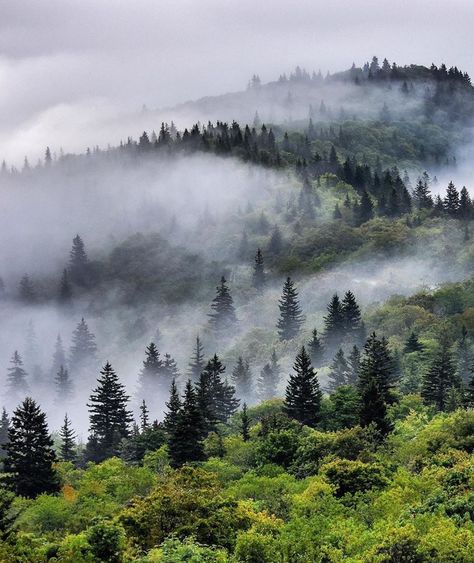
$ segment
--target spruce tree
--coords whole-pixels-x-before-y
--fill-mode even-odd
[[[244,442],[247,442],[250,438],[249,430],[250,426],[250,423],[246,404],[244,401],[241,416],[241,435]]]
[[[4,447],[8,441],[8,434],[10,422],[7,412],[5,408],[2,408],[2,414],[0,420],[0,462],[6,455],[6,451]]]
[[[89,456],[94,461],[99,461],[118,454],[121,439],[127,437],[129,433],[129,426],[132,420],[131,412],[127,409],[129,398],[126,394],[124,386],[120,382],[110,363],[108,361],[100,372],[100,376],[97,381],[98,385],[93,391],[88,402],[90,424]]]
[[[359,348],[355,345],[354,345],[349,355],[348,360],[349,373],[348,382],[351,385],[356,385],[358,381],[359,375],[361,354]]]
[[[353,293],[349,290],[345,294],[341,304],[343,323],[343,329],[346,336],[350,341],[354,341],[360,342],[364,335],[360,333],[363,329],[360,309]]]
[[[149,421],[149,412],[148,408],[144,399],[143,399],[141,404],[140,407],[140,431],[143,433],[147,431],[150,426]]]
[[[434,406],[441,411],[445,411],[450,391],[453,387],[459,388],[460,383],[455,374],[455,369],[451,352],[446,341],[443,341],[426,374],[423,376],[422,383],[421,395],[425,402]]]
[[[237,322],[232,296],[231,295],[224,276],[222,276],[220,284],[216,289],[216,295],[211,305],[213,313],[209,314],[211,327],[214,332],[219,333],[222,331],[227,331],[233,327],[234,327]]]
[[[166,405],[166,410],[163,423],[164,428],[168,435],[172,435],[176,429],[178,418],[181,408],[181,402],[177,386],[174,378],[171,384],[169,399]]]
[[[324,318],[324,343],[327,354],[332,354],[338,346],[343,338],[345,326],[345,321],[343,309],[341,302],[336,292],[327,307],[327,314]]]
[[[405,353],[422,352],[424,349],[423,345],[419,342],[417,335],[412,331],[409,336],[405,343],[404,350]]]
[[[457,217],[459,213],[459,208],[460,204],[459,197],[459,193],[455,187],[452,181],[448,183],[448,186],[446,191],[446,195],[443,202],[445,210],[449,215],[453,217]]]
[[[381,437],[387,436],[391,429],[391,424],[387,416],[387,406],[383,391],[376,376],[372,372],[364,373],[359,377],[360,411],[360,425],[363,427],[374,425]]]
[[[317,329],[313,329],[312,333],[312,337],[308,345],[308,349],[311,359],[312,365],[316,368],[321,367],[325,354],[324,347],[318,335]]]
[[[250,368],[248,361],[244,361],[240,355],[232,372],[232,381],[236,389],[237,395],[241,398],[247,399],[251,397],[252,388],[252,380]]]
[[[283,287],[283,291],[279,303],[280,317],[277,324],[278,333],[281,340],[292,340],[299,332],[304,320],[298,299],[298,293],[290,277],[288,277]]]
[[[173,466],[178,467],[188,462],[194,462],[204,460],[204,451],[202,443],[203,433],[203,420],[199,405],[198,398],[190,380],[187,380],[181,408],[178,414],[175,427],[169,431],[168,444],[169,451]]]
[[[48,431],[45,413],[40,408],[33,399],[26,397],[13,414],[8,434],[8,441],[5,447],[7,455],[4,461],[4,467],[6,472],[11,474],[9,480],[16,494],[30,498],[34,497],[41,493],[55,493],[59,487],[59,482],[52,464],[56,460],[53,448],[53,441]]]
[[[66,412],[64,419],[64,422],[60,430],[59,434],[61,439],[60,452],[60,460],[65,461],[73,462],[77,459],[76,441],[75,443],[76,437],[75,433],[71,427],[71,422]]]
[[[364,188],[361,197],[360,202],[355,211],[355,216],[356,224],[360,225],[370,220],[374,217],[374,206],[370,196]]]
[[[293,369],[295,373],[290,376],[286,390],[284,408],[287,415],[305,425],[315,427],[320,418],[321,401],[322,395],[316,373],[312,366],[309,356],[303,346],[299,354],[297,355]]]
[[[68,370],[63,367],[65,366],[60,366],[55,379],[56,389],[56,398],[55,400],[56,404],[61,405],[68,401],[72,398],[73,391],[72,387],[72,383],[69,376]]]
[[[26,395],[30,389],[27,380],[27,374],[23,367],[23,362],[19,353],[15,351],[11,360],[11,366],[7,371],[7,392],[11,400],[16,402]]]
[[[71,285],[69,281],[69,277],[67,269],[64,269],[59,283],[58,300],[61,305],[67,305],[71,303],[72,297],[72,289]]]
[[[51,372],[51,377],[54,378],[58,372],[61,366],[66,367],[66,357],[62,342],[61,336],[58,334],[55,344],[52,361]]]
[[[255,260],[253,275],[253,284],[255,288],[259,289],[265,285],[266,278],[264,268],[264,261],[262,253],[260,248],[258,248],[256,253]]]
[[[73,239],[72,248],[70,252],[69,271],[73,282],[80,286],[84,286],[88,285],[89,279],[88,273],[89,267],[89,262],[82,238],[77,234]]]
[[[396,380],[393,358],[388,348],[388,344],[385,338],[378,339],[374,331],[369,337],[364,347],[364,353],[360,362],[359,373],[359,387],[370,389],[370,393],[374,393],[374,389],[370,382],[371,378],[376,382],[378,391],[380,394],[384,403],[391,404],[395,401],[393,390]]]
[[[277,376],[269,363],[267,363],[262,369],[259,376],[257,380],[257,395],[260,401],[265,401],[276,397],[277,395],[278,376]]]
[[[162,386],[164,389],[168,389],[170,384],[173,379],[179,379],[180,375],[178,367],[176,361],[172,358],[170,354],[165,353],[163,361],[163,365],[161,370]]]
[[[430,191],[427,179],[425,178],[420,178],[418,181],[413,195],[419,209],[431,209],[433,206],[433,200]]]
[[[197,382],[201,373],[205,367],[204,356],[204,349],[201,340],[198,334],[196,338],[196,343],[191,360],[188,366],[188,373],[189,377],[193,383]]]
[[[95,368],[97,349],[94,335],[90,330],[84,318],[82,318],[73,333],[69,357],[69,367],[74,374],[78,373],[84,370],[89,370]]]
[[[330,366],[329,378],[328,383],[328,390],[333,391],[342,385],[346,385],[349,383],[350,373],[349,367],[343,351],[341,347],[336,354]]]
[[[164,393],[169,387],[169,383],[163,376],[163,364],[158,350],[154,342],[152,342],[145,348],[145,359],[143,362],[143,366],[139,375],[139,385],[140,389],[139,394],[141,398],[147,397],[150,402],[155,395]]]

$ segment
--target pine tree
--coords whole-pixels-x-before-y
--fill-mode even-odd
[[[342,385],[346,385],[349,383],[350,373],[349,367],[343,351],[341,347],[336,354],[330,367],[328,386],[328,390],[333,391]]]
[[[250,426],[250,423],[246,404],[244,401],[241,416],[241,435],[244,442],[247,442],[250,438],[249,430]]]
[[[455,375],[455,370],[452,355],[449,349],[447,342],[443,341],[427,373],[423,376],[422,383],[421,395],[426,403],[434,405],[439,411],[445,411],[450,390],[454,387],[458,388],[460,383]]]
[[[146,397],[150,399],[156,395],[161,394],[167,390],[169,386],[169,382],[163,376],[163,364],[158,350],[154,342],[152,342],[145,348],[145,358],[142,369],[139,375],[139,385],[140,389],[139,394],[141,398]]]
[[[88,402],[90,425],[90,439],[88,446],[90,458],[96,462],[117,454],[121,439],[127,437],[129,433],[129,425],[133,418],[127,407],[129,399],[125,392],[125,388],[120,382],[110,363],[108,361],[101,371],[97,386],[93,391]]]
[[[68,370],[61,365],[58,371],[55,379],[56,387],[56,398],[55,400],[56,404],[61,405],[71,399],[72,395],[72,383],[69,377]]]
[[[459,198],[459,193],[455,187],[452,181],[448,183],[448,186],[446,191],[446,195],[443,202],[445,210],[450,216],[454,217],[458,217],[460,203]]]
[[[418,181],[413,195],[419,209],[431,209],[433,206],[433,200],[431,195],[427,178],[420,178]]]
[[[358,381],[359,375],[361,354],[359,348],[355,345],[354,345],[348,358],[349,375],[348,380],[349,385],[356,385]]]
[[[170,389],[170,393],[168,402],[166,403],[166,407],[167,411],[165,413],[163,424],[166,432],[171,435],[175,432],[179,415],[181,408],[181,402],[177,386],[175,380],[173,379]]]
[[[363,330],[360,308],[353,293],[349,290],[345,294],[341,304],[343,329],[346,336],[352,341],[360,342],[364,335],[362,334]]]
[[[178,467],[187,462],[192,462],[204,460],[204,452],[202,443],[203,433],[203,422],[202,415],[200,410],[198,398],[190,380],[188,380],[186,386],[181,408],[178,414],[176,425],[169,433],[168,443],[169,451],[173,466]]]
[[[263,255],[260,248],[258,248],[255,258],[255,262],[253,274],[253,284],[256,289],[260,288],[265,285],[266,277],[264,269],[264,262]]]
[[[369,337],[364,347],[364,354],[360,362],[359,373],[359,387],[362,389],[369,389],[370,393],[374,393],[374,386],[369,382],[373,379],[384,403],[391,404],[394,402],[393,388],[396,381],[393,358],[388,349],[388,344],[385,338],[378,339],[374,331]]]
[[[318,335],[317,329],[313,329],[312,333],[312,337],[308,345],[308,349],[310,356],[312,364],[315,368],[321,367],[324,357],[324,348]]]
[[[356,224],[360,225],[370,220],[374,217],[374,206],[371,198],[368,194],[366,190],[364,189],[361,196],[360,202],[356,209],[354,214],[355,216]]]
[[[66,305],[71,303],[72,297],[72,289],[71,285],[69,281],[69,277],[67,269],[64,269],[61,278],[59,286],[58,296],[58,300],[61,305]]]
[[[270,364],[268,362],[262,369],[259,376],[257,380],[257,395],[260,401],[264,401],[277,397],[277,392],[278,378],[275,373]]]
[[[69,367],[73,373],[77,373],[83,370],[91,369],[95,367],[97,350],[94,334],[90,331],[86,322],[83,317],[72,334],[72,344],[70,349],[69,362]]]
[[[18,495],[32,498],[41,493],[55,493],[59,487],[58,479],[52,464],[55,460],[55,455],[53,449],[53,440],[49,434],[45,415],[33,399],[27,397],[13,413],[8,434],[8,441],[5,447],[7,455],[4,461],[5,472],[13,474],[9,479],[14,490]]]
[[[163,365],[161,371],[162,375],[163,385],[168,389],[170,384],[173,379],[179,379],[180,375],[177,363],[171,355],[167,353],[165,353],[163,361]]]
[[[204,351],[202,343],[198,334],[196,338],[196,343],[192,357],[188,367],[188,373],[189,377],[193,383],[197,382],[201,373],[205,367],[204,356]]]
[[[239,397],[248,399],[251,395],[251,388],[252,380],[250,368],[248,361],[244,361],[240,355],[233,370],[231,379],[236,389],[237,394]]]
[[[37,297],[34,285],[29,276],[26,273],[21,279],[19,285],[19,295],[22,302],[26,304],[32,304],[37,301]]]
[[[320,418],[320,411],[322,394],[320,390],[317,375],[311,364],[311,361],[303,345],[295,360],[294,369],[294,374],[290,375],[286,390],[284,409],[287,415],[305,425],[315,427]]]
[[[65,461],[73,462],[77,459],[76,442],[76,437],[75,433],[71,427],[71,422],[66,412],[64,419],[64,422],[60,430],[59,434],[61,439],[60,452],[60,460]]]
[[[29,387],[27,380],[27,374],[23,367],[23,362],[19,353],[15,351],[11,360],[11,366],[8,370],[7,379],[7,391],[12,401],[18,401],[28,393]]]
[[[70,252],[69,271],[73,282],[80,286],[87,286],[89,282],[89,262],[82,238],[77,234],[73,239],[72,248]]]
[[[412,331],[409,336],[405,343],[404,350],[405,353],[420,352],[422,352],[424,349],[423,345],[419,342],[417,335]]]
[[[143,399],[141,404],[140,407],[140,430],[142,433],[146,431],[149,427],[149,412],[148,408],[144,399]]]
[[[290,277],[288,277],[283,287],[283,291],[279,303],[280,317],[277,324],[278,332],[280,340],[290,340],[296,336],[299,332],[304,320],[298,299],[298,293]]]
[[[2,408],[2,414],[0,420],[0,462],[6,455],[6,451],[4,447],[8,441],[8,434],[10,422],[7,412],[5,408]]]
[[[391,429],[391,424],[387,416],[387,407],[382,389],[376,376],[370,373],[365,374],[359,378],[360,410],[360,425],[363,427],[374,425],[381,437],[387,436]]]
[[[50,372],[52,378],[56,376],[61,366],[66,367],[66,357],[61,337],[58,333],[53,354],[51,371]]]
[[[340,343],[344,335],[345,321],[342,304],[336,292],[327,307],[327,314],[324,318],[324,342],[327,353],[332,354],[335,349]]]
[[[231,296],[224,276],[222,276],[220,285],[216,289],[217,293],[211,305],[213,313],[209,314],[211,328],[217,333],[231,329],[237,322],[232,296]]]
[[[473,211],[473,207],[471,199],[468,191],[464,185],[460,192],[459,205],[459,212],[458,214],[460,218],[465,220],[471,218]]]

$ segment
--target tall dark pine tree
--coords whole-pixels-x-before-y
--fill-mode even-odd
[[[205,366],[204,355],[204,349],[201,341],[199,335],[197,335],[195,347],[192,355],[191,360],[188,366],[188,373],[189,377],[193,383],[196,383]]]
[[[67,305],[71,303],[72,297],[72,288],[69,279],[68,269],[64,269],[59,283],[58,300],[61,305]]]
[[[173,466],[178,467],[185,463],[190,462],[200,461],[204,459],[204,451],[202,443],[203,433],[203,420],[197,395],[190,380],[188,380],[183,397],[182,406],[178,414],[176,424],[169,432],[168,441],[168,447]]]
[[[163,372],[163,364],[157,347],[153,341],[145,348],[145,359],[143,362],[143,366],[139,375],[139,395],[142,400],[145,396],[149,401],[155,398],[158,395],[164,395],[167,391],[171,380],[166,382]]]
[[[364,188],[361,197],[360,202],[354,212],[356,224],[360,225],[370,220],[374,217],[374,206],[370,196]]]
[[[459,213],[459,208],[460,204],[459,197],[459,193],[455,187],[452,181],[448,185],[446,192],[446,195],[443,202],[446,212],[453,217],[457,217]]]
[[[51,372],[51,378],[54,378],[57,374],[61,366],[66,367],[66,357],[64,349],[62,342],[61,336],[58,334],[55,344],[52,361]]]
[[[257,380],[257,395],[260,401],[265,401],[276,397],[277,395],[278,376],[277,376],[272,368],[271,364],[267,363],[262,369],[259,376]]]
[[[249,431],[250,427],[250,422],[246,403],[244,401],[241,416],[241,435],[244,442],[246,442],[250,439],[250,435]]]
[[[231,379],[236,389],[237,395],[242,399],[248,399],[251,397],[252,389],[251,390],[252,378],[249,363],[248,361],[244,361],[240,355],[233,370]]]
[[[73,239],[72,248],[70,252],[69,269],[70,275],[73,282],[80,286],[87,286],[89,282],[89,262],[82,238],[77,234]]]
[[[342,349],[339,349],[334,358],[330,368],[328,384],[328,390],[332,392],[342,385],[346,385],[349,384],[350,374],[350,370],[349,366]]]
[[[120,441],[129,435],[129,426],[133,418],[131,412],[127,409],[129,398],[126,394],[124,386],[120,382],[110,363],[108,361],[101,371],[97,386],[91,394],[88,405],[90,416],[90,437],[88,445],[88,458],[94,461],[101,461],[106,458],[118,454]]]
[[[324,318],[324,341],[326,352],[331,356],[338,347],[343,339],[345,328],[345,319],[342,304],[337,294],[334,294],[327,308],[327,314]]]
[[[360,308],[353,293],[349,290],[345,294],[341,303],[342,311],[344,332],[347,338],[352,342],[356,342],[362,344],[364,343],[365,337]]]
[[[299,332],[304,320],[298,298],[298,293],[291,278],[288,277],[283,287],[283,291],[279,303],[280,317],[277,324],[278,333],[281,340],[290,340],[296,336]]]
[[[60,430],[59,435],[61,440],[60,451],[60,459],[63,461],[74,462],[77,457],[76,441],[76,436],[74,431],[71,426],[71,422],[66,412],[63,424]]]
[[[149,413],[149,411],[146,403],[143,399],[142,402],[140,406],[140,430],[142,433],[147,431],[150,426]]]
[[[7,371],[7,392],[11,400],[15,402],[25,397],[29,390],[29,386],[27,380],[27,374],[23,367],[23,362],[19,353],[15,351],[11,360],[11,366]]]
[[[452,356],[447,342],[442,342],[439,350],[432,362],[430,368],[424,376],[422,380],[422,384],[421,395],[426,403],[434,405],[438,410],[442,411],[446,410],[449,395],[452,388],[460,388],[460,382],[455,373],[455,369]]]
[[[85,370],[95,369],[97,350],[94,334],[90,331],[86,322],[83,317],[72,334],[72,344],[70,349],[69,362],[70,371],[75,374]]]
[[[5,447],[7,455],[4,461],[5,472],[11,473],[9,480],[16,494],[27,497],[32,498],[41,493],[55,493],[59,487],[59,482],[52,464],[56,460],[53,448],[53,441],[48,431],[45,413],[40,408],[33,399],[27,397],[14,412],[12,417],[8,435],[8,441]]]
[[[377,380],[374,376],[360,377],[359,385],[360,403],[360,422],[361,426],[365,427],[373,424],[383,439],[391,430],[391,424],[387,416],[387,405]]]
[[[256,253],[255,260],[253,275],[253,284],[255,288],[260,288],[265,285],[266,277],[264,269],[264,262],[263,255],[260,248],[258,248]]]
[[[179,414],[181,410],[181,402],[177,386],[174,379],[171,384],[170,391],[169,399],[166,405],[166,410],[164,418],[163,425],[165,430],[168,435],[172,435],[176,430]]]
[[[0,462],[6,455],[6,451],[4,447],[8,441],[8,434],[10,422],[7,412],[5,408],[2,408],[2,414],[0,420]]]
[[[422,352],[424,349],[423,345],[419,342],[417,335],[412,331],[409,336],[405,343],[404,350],[405,353]]]
[[[64,366],[60,366],[55,379],[56,389],[56,398],[55,400],[58,405],[61,405],[68,401],[72,398],[73,391],[72,384],[68,371]]]
[[[235,397],[235,388],[227,383],[222,377],[225,372],[225,368],[216,354],[209,361],[201,375],[197,387],[197,393],[199,405],[205,423],[204,428],[206,433],[216,429],[216,423],[226,423],[228,419],[238,408],[239,402]]]
[[[348,357],[348,364],[349,370],[348,383],[351,385],[357,385],[358,379],[359,378],[360,362],[361,356],[359,348],[355,345],[354,345]]]
[[[388,348],[387,340],[383,337],[379,340],[374,332],[369,337],[364,347],[364,353],[360,362],[359,373],[359,385],[364,384],[364,381],[374,378],[378,386],[384,402],[391,405],[395,400],[393,390],[396,383],[396,372],[393,357]]]
[[[313,329],[312,333],[312,337],[308,345],[308,351],[310,355],[312,364],[316,368],[321,367],[324,357],[324,347],[318,335],[317,329]]]
[[[309,356],[303,346],[299,354],[297,355],[293,369],[295,373],[290,376],[286,390],[284,409],[288,416],[307,426],[315,427],[320,418],[321,401],[322,395],[316,373],[312,366]]]
[[[209,314],[210,320],[210,325],[214,332],[219,333],[223,331],[227,331],[236,325],[237,320],[232,298],[224,276],[222,276],[220,284],[216,289],[217,293],[211,305],[213,312]]]

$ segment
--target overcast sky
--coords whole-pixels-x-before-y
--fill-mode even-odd
[[[34,157],[47,145],[68,150],[83,150],[86,145],[104,142],[106,136],[117,130],[109,126],[123,113],[137,111],[144,103],[152,109],[195,98],[244,88],[251,74],[259,73],[263,81],[274,79],[298,64],[309,69],[337,71],[368,60],[374,54],[401,65],[411,63],[456,65],[474,75],[473,40],[474,4],[471,0],[266,0],[258,3],[253,0],[32,0],[0,0],[0,157],[14,162],[26,154]]]

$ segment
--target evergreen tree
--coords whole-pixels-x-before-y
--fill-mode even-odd
[[[423,345],[419,342],[418,338],[414,332],[412,331],[409,336],[405,343],[404,350],[405,353],[420,352],[424,350],[424,349]]]
[[[283,287],[283,291],[279,303],[280,317],[277,324],[278,332],[280,340],[290,340],[296,336],[299,332],[304,320],[299,303],[297,291],[290,277],[288,277]]]
[[[343,351],[341,347],[336,354],[330,367],[328,386],[328,390],[333,391],[342,385],[345,385],[349,383],[350,373],[349,367]]]
[[[149,412],[148,408],[144,399],[143,399],[141,404],[140,407],[140,430],[142,433],[147,431],[150,426],[149,421]]]
[[[375,388],[371,383],[372,378],[375,381],[377,389],[377,393],[380,394],[382,401],[387,404],[392,404],[394,401],[393,388],[396,381],[393,358],[388,349],[388,344],[385,338],[378,339],[374,331],[369,337],[364,347],[364,354],[360,362],[359,373],[359,386],[363,392],[368,392],[370,398],[375,400]]]
[[[271,235],[268,247],[268,251],[271,255],[275,256],[279,256],[281,254],[283,246],[283,242],[281,232],[278,226],[276,224]]]
[[[231,379],[236,389],[237,395],[241,398],[245,398],[247,399],[251,397],[252,388],[252,380],[250,368],[248,361],[244,361],[240,355],[233,370]]]
[[[321,367],[324,357],[325,353],[324,348],[318,335],[317,329],[313,329],[312,333],[312,337],[308,345],[308,349],[310,356],[312,364],[315,368]]]
[[[166,407],[167,411],[165,413],[163,424],[165,431],[171,436],[176,430],[179,415],[181,408],[181,402],[177,386],[175,380],[173,379],[170,389],[170,393],[168,402],[166,403]]]
[[[209,315],[211,328],[217,333],[223,331],[227,331],[234,326],[237,322],[232,296],[231,296],[224,276],[222,276],[220,285],[216,289],[217,293],[211,305],[213,312]]]
[[[108,361],[101,371],[97,387],[93,390],[88,403],[90,423],[90,438],[88,448],[88,457],[94,461],[101,461],[106,458],[117,454],[121,439],[127,437],[129,433],[129,425],[133,418],[127,407],[129,399],[125,392],[125,388],[120,382],[110,363]]]
[[[250,423],[246,404],[244,401],[241,416],[241,435],[244,442],[247,442],[250,438],[249,430],[250,426]]]
[[[76,437],[75,433],[71,427],[71,422],[66,412],[64,419],[64,422],[60,430],[59,434],[61,439],[60,452],[60,460],[65,461],[73,462],[77,459],[76,442]]]
[[[196,338],[196,343],[192,357],[188,367],[188,373],[189,377],[193,383],[197,382],[201,373],[205,367],[204,356],[204,349],[201,340],[198,334]]]
[[[452,181],[448,183],[448,186],[446,191],[446,195],[443,202],[445,210],[450,216],[454,217],[458,217],[460,203],[459,198],[459,193],[455,187]]]
[[[257,380],[257,395],[260,401],[264,401],[277,397],[277,392],[278,378],[275,373],[270,364],[268,362],[262,369],[259,376]]]
[[[26,273],[21,279],[19,285],[19,295],[22,302],[26,304],[32,304],[37,301],[37,297],[34,285],[29,276]]]
[[[450,390],[454,387],[458,388],[460,385],[455,373],[452,355],[449,349],[447,342],[443,341],[427,373],[423,376],[422,383],[421,395],[426,403],[434,405],[438,410],[442,411],[446,410],[447,403]]]
[[[60,280],[58,296],[58,300],[60,304],[65,305],[70,304],[72,297],[72,289],[71,285],[69,281],[69,277],[67,269],[64,269]]]
[[[279,382],[282,372],[278,359],[275,349],[273,349],[272,352],[270,360],[270,366],[272,370],[275,377],[276,385]]]
[[[359,380],[360,408],[360,425],[365,427],[373,424],[382,437],[386,436],[391,431],[391,424],[387,416],[387,405],[385,401],[384,394],[377,378],[374,373],[364,373]]]
[[[464,185],[460,192],[459,205],[459,212],[458,214],[460,218],[466,220],[472,218],[473,207],[471,199],[467,190]]]
[[[158,350],[154,342],[152,342],[145,348],[145,358],[142,369],[139,375],[139,383],[140,389],[139,394],[141,398],[146,397],[150,400],[156,396],[157,394],[160,395],[168,389],[170,383],[163,376],[163,364]]]
[[[356,224],[360,225],[370,220],[374,217],[374,206],[371,198],[365,189],[363,189],[361,197],[360,202],[356,209],[354,214],[355,216]]]
[[[360,363],[361,356],[359,348],[355,345],[354,345],[349,355],[348,360],[349,373],[348,380],[349,385],[356,385],[358,381],[359,377]]]
[[[190,380],[188,380],[186,386],[181,408],[178,414],[176,425],[169,433],[168,443],[169,451],[173,466],[178,467],[187,462],[192,462],[204,460],[204,452],[202,443],[203,431],[203,421],[199,405],[198,398]]]
[[[69,361],[69,365],[72,372],[75,373],[94,368],[96,361],[97,348],[94,334],[90,331],[86,322],[83,317],[72,334],[72,344],[70,350]]]
[[[61,366],[66,367],[66,357],[61,338],[60,334],[58,334],[55,344],[52,361],[51,374],[52,377],[55,377],[59,370]]]
[[[78,285],[83,286],[87,286],[89,281],[89,262],[82,238],[77,234],[73,239],[72,248],[70,252],[69,269],[72,281]]]
[[[341,302],[336,292],[333,296],[327,308],[327,314],[324,318],[324,340],[326,351],[327,353],[331,354],[340,343],[344,335],[345,321],[343,307]]]
[[[15,351],[11,360],[11,366],[7,371],[7,391],[12,401],[18,401],[28,393],[29,389],[26,372],[23,367],[23,362],[19,353]]]
[[[459,340],[456,352],[456,376],[463,385],[468,385],[471,377],[471,368],[473,360],[473,355],[472,355],[469,343],[467,329],[463,324],[460,341]]]
[[[71,399],[72,395],[72,383],[69,377],[68,370],[63,367],[65,366],[60,366],[55,379],[56,387],[56,398],[55,400],[58,405],[61,405]]]
[[[8,441],[8,434],[10,422],[7,412],[5,408],[2,408],[2,414],[0,420],[0,462],[6,455],[6,451],[4,447]]]
[[[433,206],[433,200],[431,195],[427,178],[420,178],[418,181],[413,195],[419,209],[431,209]]]
[[[215,431],[217,423],[226,423],[228,419],[237,409],[239,404],[239,400],[235,399],[235,388],[222,379],[222,376],[225,372],[225,367],[221,362],[216,354],[209,361],[201,375],[197,387],[197,393],[199,405],[204,421],[204,430],[206,434],[211,431]]]
[[[264,261],[262,253],[260,248],[258,248],[256,253],[255,260],[253,275],[253,284],[255,288],[262,288],[265,284],[266,278],[264,268]]]
[[[363,337],[363,328],[360,309],[353,293],[349,290],[345,294],[341,304],[343,329],[345,334],[350,340],[359,342]]]
[[[311,361],[303,345],[295,360],[294,369],[294,374],[290,375],[286,390],[284,409],[287,415],[305,425],[315,427],[320,418],[320,411],[322,394],[320,390],[317,375],[311,364]]]
[[[52,464],[55,460],[55,455],[53,449],[53,440],[49,434],[45,415],[33,399],[26,397],[14,412],[8,432],[8,441],[5,447],[7,455],[4,461],[5,472],[11,473],[9,480],[16,494],[30,498],[34,497],[41,493],[55,493],[59,487],[59,482]]]

